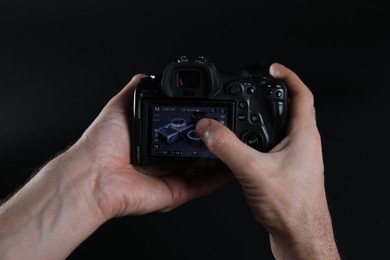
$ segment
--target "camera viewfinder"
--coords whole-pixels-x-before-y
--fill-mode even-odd
[[[200,71],[196,70],[181,70],[177,72],[177,87],[182,88],[198,88],[200,87],[201,79]]]

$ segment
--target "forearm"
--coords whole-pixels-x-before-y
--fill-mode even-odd
[[[332,226],[330,214],[325,202],[322,207],[308,210],[307,213],[300,216],[300,221],[293,226],[286,225],[284,229],[279,232],[274,232],[270,234],[270,239],[272,251],[276,259],[320,259],[339,260],[340,257],[335,240]]]
[[[89,197],[79,192],[81,190],[92,190],[81,188],[82,185],[94,185],[89,183],[92,177],[90,173],[86,174],[77,174],[72,170],[78,168],[74,164],[80,163],[65,155],[61,155],[49,163],[6,203],[0,207],[0,259],[64,259],[88,236],[101,225],[104,220],[98,213],[94,214],[93,203]],[[67,164],[62,162],[63,160],[72,161]],[[68,165],[65,169],[63,165]],[[88,170],[78,167],[79,169]]]
[[[271,244],[272,251],[276,259],[320,259],[339,260],[340,256],[333,237],[329,234],[330,235],[326,237],[316,238],[312,240],[308,240],[304,242],[290,242],[284,241],[276,237],[270,236]]]

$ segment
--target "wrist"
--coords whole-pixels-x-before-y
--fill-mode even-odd
[[[48,172],[57,173],[58,177],[56,187],[58,187],[58,196],[71,205],[67,206],[73,206],[75,210],[80,210],[80,213],[86,216],[89,216],[89,223],[94,223],[98,226],[105,222],[110,217],[106,217],[101,211],[96,199],[96,193],[99,191],[96,186],[99,170],[97,160],[93,160],[83,147],[76,144],[68,150],[54,159],[46,166]]]
[[[306,211],[311,214],[308,216],[300,216],[300,221],[294,221],[294,226],[290,223],[278,231],[274,230],[270,234],[270,238],[271,248],[273,253],[277,259],[340,259],[332,228],[331,218],[327,208],[322,210],[317,210]]]

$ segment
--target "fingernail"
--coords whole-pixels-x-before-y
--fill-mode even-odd
[[[206,132],[207,132],[211,124],[211,121],[208,119],[206,118],[199,120],[196,126],[196,130],[197,132],[200,136],[204,136]]]
[[[280,76],[282,72],[282,67],[285,67],[281,64],[279,63],[273,63],[270,68],[270,73],[273,77],[277,77],[276,78]]]

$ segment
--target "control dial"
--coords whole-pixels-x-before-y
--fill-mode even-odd
[[[260,130],[258,129],[253,129],[247,129],[242,132],[239,136],[240,140],[246,144],[257,150],[262,150],[264,143],[264,139],[262,134]]]

